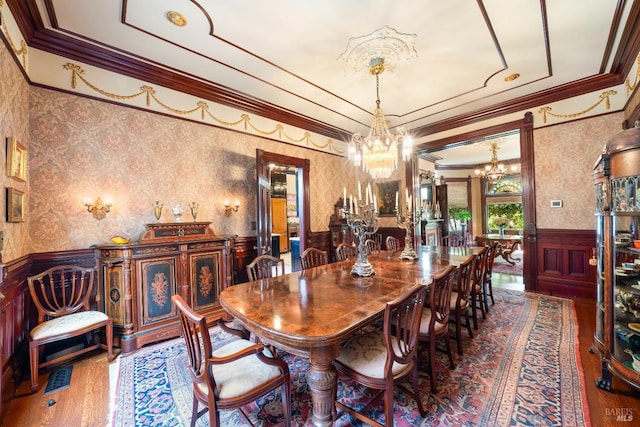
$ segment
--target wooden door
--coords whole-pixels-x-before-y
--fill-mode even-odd
[[[269,163],[265,156],[264,150],[256,149],[256,161],[257,187],[256,191],[257,197],[257,219],[256,223],[257,227],[257,255],[272,254],[271,241],[272,220],[271,211],[271,192]]]

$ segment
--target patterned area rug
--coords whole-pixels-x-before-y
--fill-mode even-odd
[[[515,251],[512,257],[515,262],[515,258],[520,260],[513,265],[506,262],[501,256],[497,256],[494,261],[493,272],[498,273],[522,276],[523,274],[522,251]]]
[[[572,300],[494,288],[496,302],[473,339],[466,337],[464,343],[464,357],[456,357],[456,370],[447,370],[446,354],[438,355],[438,395],[431,395],[425,353],[421,353],[420,385],[423,401],[428,411],[428,418],[421,418],[412,398],[397,390],[395,397],[395,425],[400,426],[539,426],[590,426],[590,421],[578,348],[575,315]],[[121,358],[118,385],[112,420],[114,426],[189,426],[192,398],[190,381],[186,368],[186,355],[182,339],[173,340],[146,347]],[[304,425],[309,415],[310,397],[306,383],[307,359],[283,353],[291,371],[294,425]],[[263,426],[272,426],[279,422],[281,413],[280,394],[271,394],[245,408],[252,420]],[[349,381],[339,380],[338,398],[357,405],[371,391]],[[239,411],[222,411],[222,424],[226,426],[248,426]],[[234,338],[213,329],[213,342],[222,344]],[[344,415],[335,422],[337,426],[363,425]],[[208,426],[207,417],[201,417],[197,426]],[[384,417],[381,409],[374,414],[381,422]]]

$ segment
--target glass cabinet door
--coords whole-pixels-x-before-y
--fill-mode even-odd
[[[599,213],[596,217],[596,244],[594,256],[595,256],[597,261],[596,268],[597,279],[596,286],[596,320],[594,337],[601,351],[604,347],[605,303],[604,295],[605,289],[604,263],[605,257],[604,221],[604,216]]]
[[[612,225],[614,246],[613,250],[614,272],[613,294],[614,302],[613,325],[613,341],[612,356],[630,369],[640,372],[640,248],[634,247],[634,240],[638,240],[637,232],[640,216],[622,216],[618,215],[613,217]],[[634,365],[634,354],[638,359]]]

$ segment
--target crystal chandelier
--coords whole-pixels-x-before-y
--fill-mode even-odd
[[[492,154],[492,156],[490,164],[486,165],[483,170],[479,169],[475,169],[475,174],[483,178],[487,179],[490,183],[494,183],[498,181],[505,175],[507,171],[504,165],[498,162],[497,153],[498,147],[496,143],[492,142],[490,150]]]
[[[407,161],[411,158],[412,142],[404,127],[397,127],[395,136],[389,131],[385,117],[380,106],[379,87],[379,75],[385,70],[384,58],[373,58],[370,62],[370,73],[376,77],[376,107],[372,124],[368,135],[364,139],[360,133],[354,134],[348,147],[348,156],[356,167],[361,167],[371,175],[372,179],[388,179],[397,168],[398,162],[398,146],[402,144],[402,152],[403,160]]]

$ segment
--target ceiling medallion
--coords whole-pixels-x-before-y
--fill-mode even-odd
[[[166,15],[167,19],[173,24],[179,27],[183,27],[186,26],[187,22],[186,18],[181,14],[178,12],[173,11],[169,11]]]
[[[401,33],[392,28],[386,26],[367,35],[349,38],[347,49],[337,58],[345,63],[347,69],[357,73],[364,72],[369,73],[372,61],[378,58],[384,58],[385,66],[387,69],[392,68],[394,64],[401,62],[408,61],[417,57],[417,53],[415,49],[415,44],[416,34],[409,34]]]

